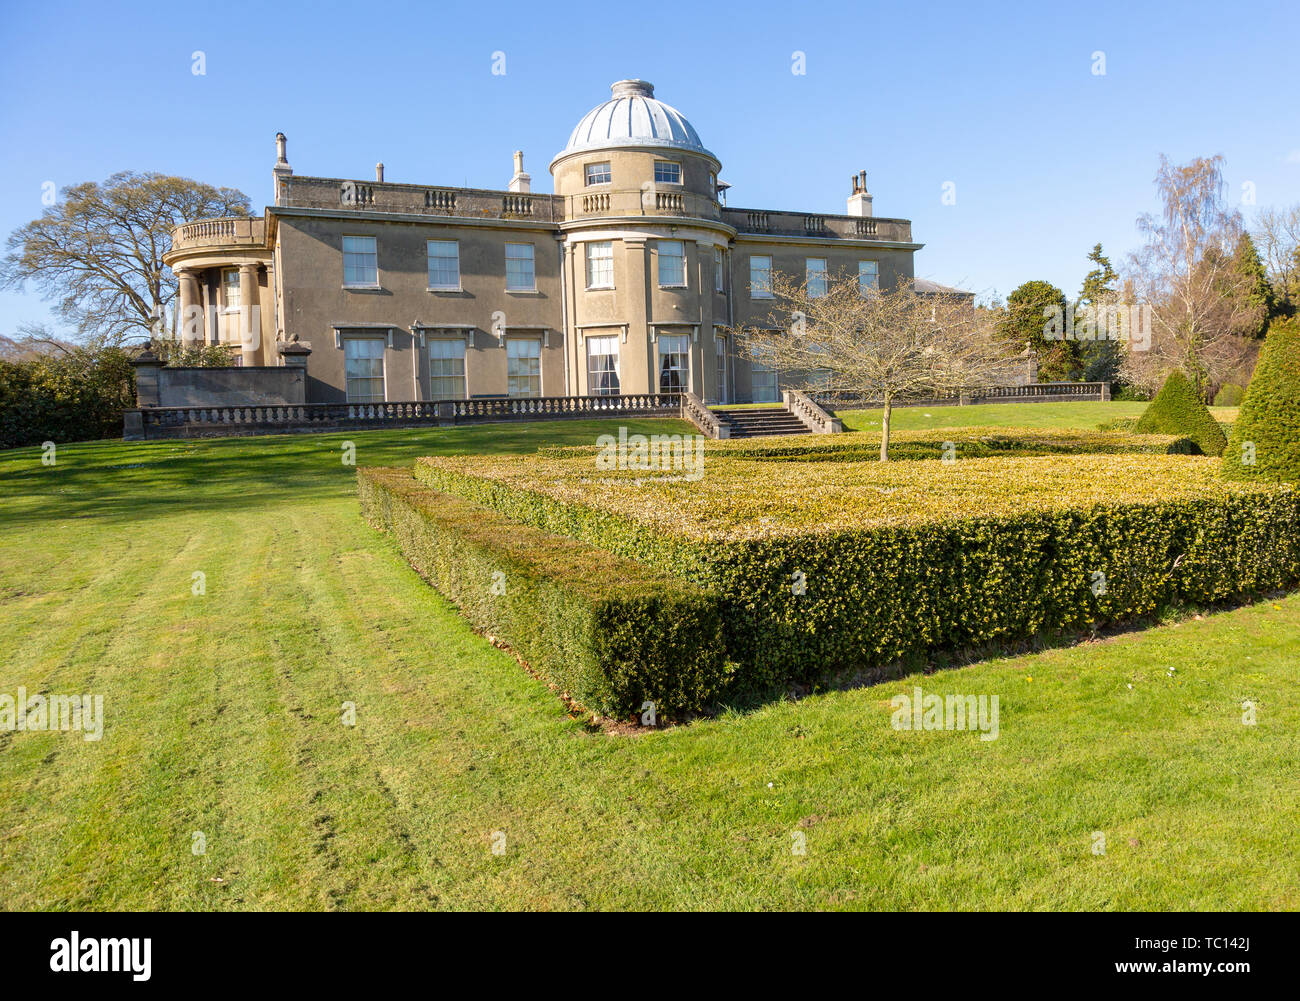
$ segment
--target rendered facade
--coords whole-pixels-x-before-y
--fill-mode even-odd
[[[380,164],[374,181],[299,176],[289,166],[284,135],[278,136],[274,202],[262,218],[201,220],[178,227],[166,262],[178,276],[183,335],[240,346],[243,365],[277,365],[306,357],[308,403],[410,401],[513,396],[568,396],[690,391],[711,404],[776,400],[780,378],[732,349],[725,327],[764,322],[773,304],[764,286],[773,270],[814,281],[828,272],[856,274],[864,286],[892,287],[914,275],[911,222],[874,216],[864,171],[854,176],[845,215],[726,207],[720,162],[679,112],[656,99],[649,82],[626,80],[613,84],[611,98],[584,115],[550,165],[556,194],[533,193],[519,152],[506,190],[490,190],[385,182]]]

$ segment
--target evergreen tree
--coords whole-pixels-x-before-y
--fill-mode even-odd
[[[1106,331],[1099,326],[1097,340],[1079,342],[1078,349],[1084,381],[1118,383],[1122,352],[1121,343],[1116,340],[1102,339]],[[1081,314],[1086,307],[1094,309],[1115,301],[1118,276],[1099,242],[1087,256],[1095,267],[1085,276],[1075,311]]]
[[[1242,294],[1251,316],[1240,331],[1244,336],[1263,337],[1269,321],[1277,315],[1277,304],[1272,286],[1268,279],[1266,270],[1251,235],[1244,231],[1236,244],[1233,261],[1233,269],[1242,279]]]
[[[1045,382],[1074,380],[1082,367],[1079,362],[1077,341],[1061,339],[1048,339],[1047,330],[1052,310],[1059,309],[1058,331],[1063,328],[1067,299],[1060,289],[1046,281],[1032,280],[1016,288],[1008,297],[1005,315],[999,325],[998,332],[1001,337],[1019,349],[1030,348],[1038,354],[1039,380]]]

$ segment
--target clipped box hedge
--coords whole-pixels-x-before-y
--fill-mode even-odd
[[[526,469],[490,458],[421,459],[415,473],[420,480],[480,502],[512,518],[564,534],[683,577],[723,596],[728,655],[739,663],[732,694],[878,667],[926,650],[960,648],[1128,620],[1180,603],[1206,604],[1294,586],[1300,579],[1300,494],[1287,490],[1230,487],[1218,478],[1218,460],[1180,456],[1086,456],[1062,458],[972,460],[966,463],[775,463],[732,460],[709,465],[698,483],[593,472],[590,458],[539,457]]]
[[[947,454],[956,459],[1000,457],[1026,457],[1061,454],[1199,454],[1200,449],[1188,436],[1171,434],[1137,434],[1120,431],[1057,430],[1008,427],[983,427],[893,431],[889,452],[890,460],[943,459]],[[705,442],[707,459],[735,459],[856,462],[879,459],[880,439],[879,432],[847,432],[833,435],[758,437]],[[596,454],[598,445],[543,447],[541,454],[560,458]]]
[[[456,604],[472,624],[509,645],[533,668],[585,707],[621,717],[640,711],[645,700],[654,701],[659,715],[675,715],[707,708],[722,692],[727,678],[719,597],[697,586],[575,540],[522,525],[466,499],[438,492],[414,480],[410,470],[361,467],[357,472],[361,513],[372,526],[390,534],[416,571]]]

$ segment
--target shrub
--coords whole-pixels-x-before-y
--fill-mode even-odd
[[[651,699],[662,715],[701,710],[721,692],[726,676],[719,599],[695,586],[579,542],[515,523],[467,500],[434,491],[414,481],[409,470],[357,469],[361,512],[372,526],[390,533],[415,570],[452,601],[473,624],[508,644],[532,667],[583,706],[623,718]]]
[[[1300,320],[1289,320],[1272,325],[1233,429],[1224,460],[1223,472],[1229,479],[1300,483]]]
[[[1135,417],[1118,417],[1099,423],[1097,427],[1098,431],[1103,432],[1119,432],[1132,433],[1139,419]]]
[[[942,459],[950,453],[954,458],[1021,457],[1061,454],[1199,454],[1199,449],[1188,437],[1176,435],[1141,435],[1069,430],[985,427],[912,430],[891,433],[890,460]],[[872,431],[829,435],[747,438],[705,442],[706,459],[749,459],[756,460],[862,462],[879,459],[879,433]],[[601,450],[597,445],[543,447],[540,454],[562,458],[593,455]]]
[[[1219,481],[1216,461],[1180,456],[1090,456],[1067,459],[977,459],[953,464],[844,462],[788,465],[724,459],[709,466],[697,484],[614,474],[593,478],[589,458],[539,459],[531,471],[512,461],[465,458],[421,459],[416,478],[487,505],[511,518],[579,539],[684,578],[722,596],[728,654],[738,663],[732,695],[887,665],[912,654],[1030,637],[1135,618],[1178,603],[1209,603],[1278,589],[1300,581],[1300,496],[1292,491],[1233,487]]]
[[[128,353],[118,348],[91,349],[77,348],[65,354],[44,356],[20,362],[0,362],[0,449],[37,445],[47,440],[59,443],[121,436],[123,410],[135,405],[133,374]]]
[[[1140,434],[1181,434],[1191,438],[1206,455],[1221,455],[1226,445],[1226,436],[1184,374],[1175,369],[1169,375],[1160,391],[1138,420],[1133,430]]]
[[[1237,407],[1241,405],[1246,391],[1244,387],[1234,383],[1229,383],[1222,386],[1214,398],[1214,405],[1221,407]]]

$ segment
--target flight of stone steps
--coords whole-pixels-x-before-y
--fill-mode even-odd
[[[710,408],[720,421],[729,427],[731,438],[803,434],[810,434],[809,429],[794,415],[782,407],[767,407],[745,408],[715,406]]]

